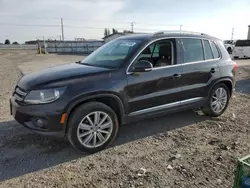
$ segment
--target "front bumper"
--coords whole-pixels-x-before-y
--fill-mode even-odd
[[[25,127],[39,134],[44,135],[62,137],[64,137],[65,133],[65,125],[60,123],[60,120],[63,113],[63,105],[59,102],[57,101],[53,103],[48,104],[36,105],[26,105],[20,104],[13,96],[10,100],[10,105],[11,113],[16,121],[23,125]]]

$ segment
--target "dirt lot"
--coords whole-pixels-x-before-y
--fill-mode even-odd
[[[218,118],[210,118],[198,112],[188,111],[156,118],[131,125],[127,125],[120,128],[119,137],[111,148],[93,155],[88,155],[77,152],[71,148],[67,141],[44,137],[34,134],[15,122],[9,115],[9,107],[8,100],[14,86],[20,75],[18,67],[25,70],[29,69],[31,64],[34,68],[29,71],[38,70],[44,67],[51,66],[50,62],[57,62],[61,64],[78,60],[84,58],[77,56],[39,56],[29,52],[0,52],[0,63],[1,67],[0,76],[0,157],[0,187],[57,187],[116,188],[141,187],[145,188],[162,187],[186,187],[190,188],[231,187],[233,182],[235,166],[237,158],[250,154],[249,135],[250,92],[250,60],[237,60],[239,66],[237,79],[238,79],[237,87],[228,109],[224,115]],[[39,61],[46,62],[43,66],[37,69]]]

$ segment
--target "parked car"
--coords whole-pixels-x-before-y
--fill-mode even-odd
[[[120,126],[136,121],[168,113],[191,109],[201,108],[204,113],[210,116],[220,116],[226,109],[235,86],[236,64],[232,61],[221,40],[205,34],[194,34],[182,31],[182,33],[159,32],[154,34],[125,36],[112,41],[104,45],[80,62],[56,67],[29,74],[21,78],[16,87],[11,98],[11,112],[15,119],[24,126],[40,134],[59,136],[66,136],[73,147],[80,151],[95,152],[102,150],[112,143],[116,137]]]
[[[235,41],[233,40],[224,40],[223,42],[225,47],[230,55],[231,53],[232,55],[232,52],[235,46]]]
[[[232,55],[235,59],[238,58],[249,58],[250,56],[250,40],[237,40],[235,46],[234,50],[233,51]]]

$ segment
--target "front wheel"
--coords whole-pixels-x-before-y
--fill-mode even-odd
[[[230,95],[230,93],[228,87],[224,84],[219,84],[212,88],[212,89],[208,98],[208,100],[206,106],[207,107],[202,108],[203,113],[205,113],[205,114],[213,117],[217,117],[223,114],[225,110],[226,110],[229,103]]]
[[[119,126],[117,117],[113,110],[108,106],[102,103],[96,102],[90,102],[85,104],[84,104],[76,109],[71,116],[68,126],[68,130],[67,135],[68,139],[74,148],[79,151],[92,153],[97,152],[105,148],[114,141],[117,135]]]

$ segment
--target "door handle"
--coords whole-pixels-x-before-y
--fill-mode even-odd
[[[214,68],[213,68],[209,71],[212,73],[214,73],[218,70]]]
[[[179,74],[174,74],[173,77],[173,79],[178,79],[183,75]]]

